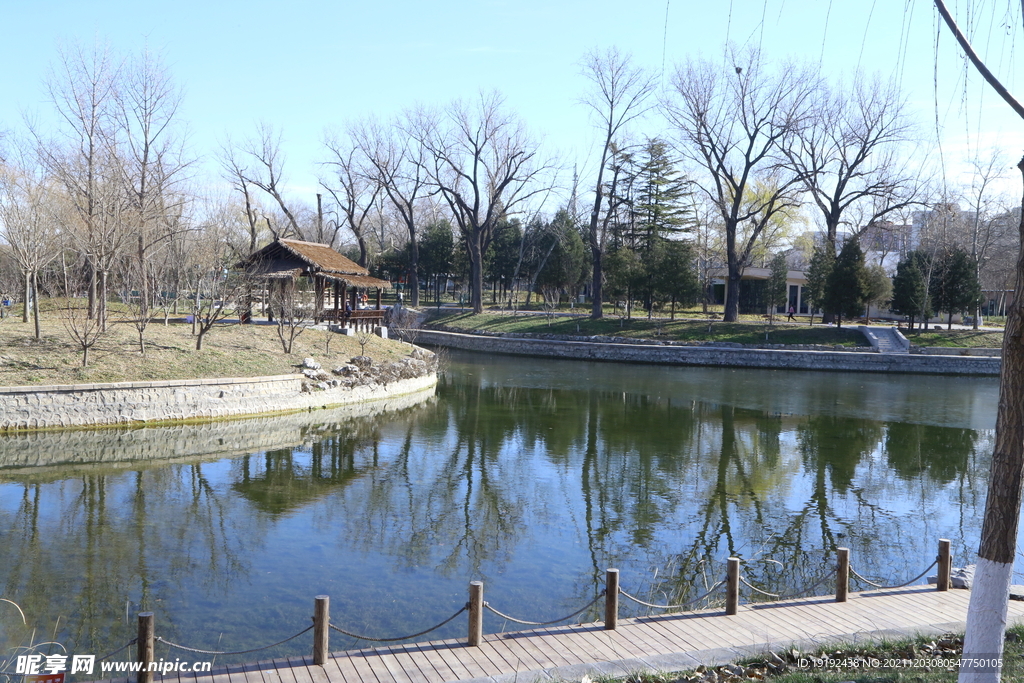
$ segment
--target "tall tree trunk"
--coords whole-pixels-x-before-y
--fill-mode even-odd
[[[471,302],[474,314],[483,314],[483,253],[481,241],[482,236],[478,234],[474,234],[468,241],[467,247],[469,251],[470,261],[471,289]]]
[[[33,305],[33,313],[35,332],[35,337],[37,340],[41,339],[40,314],[39,307],[38,284],[38,275],[36,271],[33,271],[31,278],[31,289]]]
[[[999,402],[997,412],[995,443],[975,578],[971,595],[963,653],[965,658],[1002,658],[1009,592],[1012,578],[1024,478],[1024,316],[1022,310],[1024,297],[1016,296],[1009,307],[1003,341]],[[974,672],[960,668],[959,679],[961,683],[999,680],[999,669]],[[1018,228],[1022,239],[1016,267],[1016,292],[1024,292],[1024,213]],[[1017,165],[1024,177],[1024,157]]]
[[[24,274],[24,290],[22,323],[29,323],[29,307],[31,299],[31,273],[27,269]]]

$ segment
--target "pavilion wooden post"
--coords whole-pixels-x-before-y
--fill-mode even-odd
[[[619,570],[616,568],[607,568],[606,573],[605,604],[605,630],[615,630],[617,625],[619,587]]]
[[[846,602],[848,598],[849,582],[849,548],[837,548],[837,555],[836,584],[836,602]]]
[[[725,615],[733,615],[737,614],[739,597],[740,559],[732,557],[728,558],[727,573],[727,589]]]
[[[315,597],[314,624],[313,663],[321,666],[325,665],[329,649],[329,595],[319,595]]]
[[[951,544],[950,540],[944,539],[939,540],[937,563],[937,581],[936,590],[941,591],[947,591],[950,587],[952,564]]]
[[[381,310],[382,306],[382,289],[378,287],[376,290],[376,310]]]
[[[153,673],[150,669],[150,665],[155,661],[154,612],[149,612],[138,613],[138,657],[137,661],[142,664],[137,676],[137,683],[153,683]]]
[[[483,615],[483,582],[479,581],[472,581],[469,585],[469,624],[467,644],[472,647],[479,647],[482,637]]]

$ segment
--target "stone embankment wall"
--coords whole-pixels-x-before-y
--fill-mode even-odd
[[[873,352],[741,348],[737,345],[723,346],[708,345],[700,346],[647,343],[608,343],[593,341],[568,341],[499,336],[484,336],[429,330],[417,330],[416,343],[482,352],[586,360],[688,365],[834,371],[889,372],[921,374],[952,374],[998,376],[1001,359],[953,355],[941,356],[917,354],[881,354]]]
[[[0,432],[108,425],[135,425],[237,417],[273,413],[281,413],[384,400],[431,389],[437,382],[436,372],[432,367],[418,376],[390,379],[394,374],[384,376],[383,380],[363,383],[343,382],[311,384],[307,376],[289,375],[249,378],[206,379],[51,386],[0,387]]]
[[[340,432],[350,435],[374,423],[360,420],[388,413],[390,421],[400,411],[414,408],[432,400],[436,386],[432,383],[422,390],[380,400],[329,407],[322,410],[293,412],[289,414],[169,425],[99,429],[74,429],[9,433],[0,438],[0,479],[28,474],[37,479],[64,478],[71,473],[108,472],[123,468],[138,468],[140,462],[192,462],[294,447],[315,442],[324,436]]]

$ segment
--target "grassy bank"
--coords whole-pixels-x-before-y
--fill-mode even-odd
[[[867,340],[855,329],[830,327],[825,325],[814,325],[779,323],[771,326],[757,322],[728,323],[708,320],[624,319],[608,317],[598,320],[581,317],[534,315],[512,315],[456,313],[442,314],[431,319],[430,325],[456,330],[508,333],[608,336],[642,339],[657,339],[666,341],[795,344],[813,344],[854,346],[869,346]]]
[[[433,315],[428,325],[453,330],[505,333],[603,336],[688,342],[728,342],[748,344],[837,345],[852,347],[871,345],[854,326],[839,328],[821,324],[809,325],[804,322],[788,323],[783,316],[772,324],[760,319],[743,320],[733,323],[704,319],[659,319],[606,317],[596,321],[584,316],[485,313],[480,315],[443,311]],[[906,333],[912,344],[927,347],[999,348],[1002,343],[1002,332],[955,330]]]
[[[266,376],[294,373],[304,357],[313,356],[327,369],[339,365],[362,351],[357,338],[307,328],[295,340],[291,354],[284,354],[275,326],[263,324],[244,325],[230,324],[219,325],[206,334],[203,351],[196,351],[191,325],[179,318],[165,326],[162,319],[153,321],[145,330],[146,354],[140,354],[137,329],[114,312],[107,330],[90,352],[88,367],[81,367],[82,352],[66,329],[58,311],[44,311],[42,318],[42,339],[35,340],[33,323],[22,323],[18,317],[0,320],[0,386],[167,380],[175,379]],[[371,336],[367,341],[365,353],[379,361],[393,361],[408,354],[408,345]]]

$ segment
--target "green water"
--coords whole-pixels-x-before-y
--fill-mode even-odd
[[[395,413],[359,419],[332,412],[204,426],[0,437],[0,597],[17,601],[30,623],[24,628],[14,608],[0,602],[0,647],[54,638],[73,653],[104,655],[133,637],[136,612],[155,611],[158,635],[179,643],[215,650],[246,649],[285,638],[309,625],[314,595],[329,594],[334,623],[350,631],[385,637],[417,632],[446,618],[465,603],[469,580],[483,580],[488,601],[501,611],[533,621],[556,618],[590,601],[602,587],[606,567],[619,567],[624,591],[661,604],[695,598],[724,575],[727,556],[742,557],[747,581],[771,593],[807,588],[828,570],[837,547],[850,547],[854,569],[875,581],[898,582],[915,576],[933,560],[938,538],[951,538],[958,560],[974,553],[982,512],[998,389],[996,380],[954,378],[616,365],[456,354],[430,402]],[[216,661],[248,660],[310,652],[307,635],[271,651]],[[462,616],[428,638],[464,636]],[[486,631],[517,628],[488,613]],[[335,632],[332,649],[361,646]],[[624,600],[623,615],[648,613]],[[183,656],[158,645],[160,657]]]

